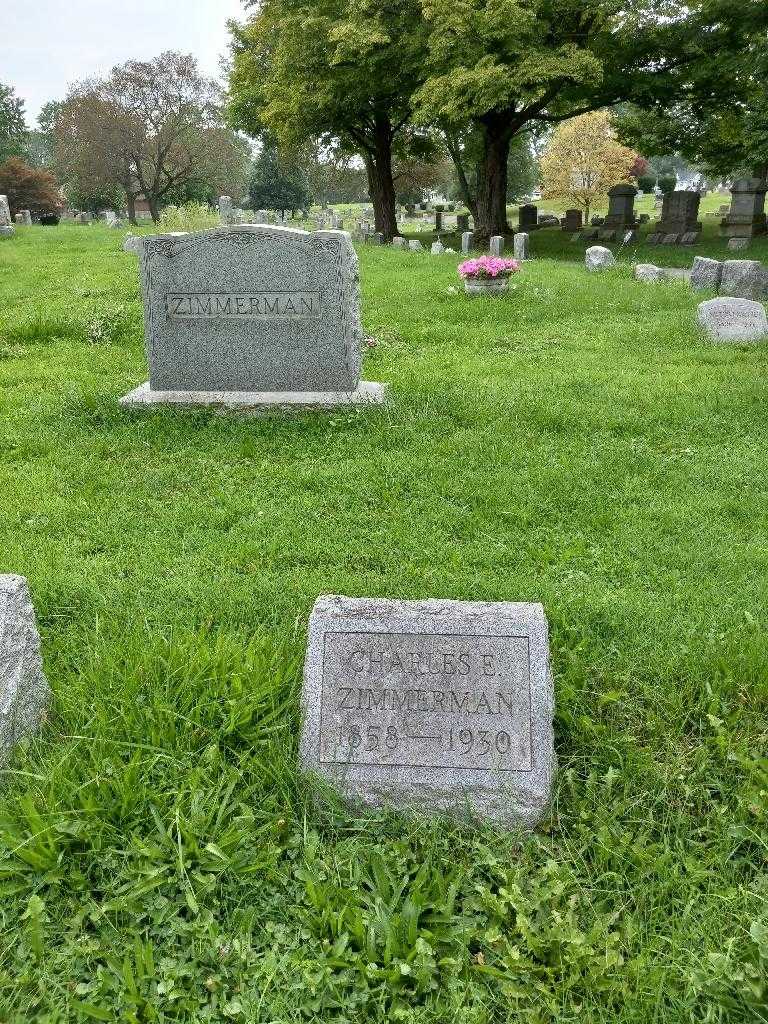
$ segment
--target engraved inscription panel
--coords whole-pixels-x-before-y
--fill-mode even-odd
[[[325,634],[320,731],[320,763],[333,764],[356,763],[366,765],[528,772],[533,770],[529,643],[526,637],[498,636],[329,632]]]
[[[252,320],[267,319],[317,319],[322,315],[320,293],[316,291],[288,291],[282,292],[232,293],[168,293],[165,299],[168,320],[197,320],[242,319]]]

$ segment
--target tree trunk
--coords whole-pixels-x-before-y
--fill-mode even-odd
[[[368,179],[370,199],[374,210],[375,231],[382,234],[385,242],[390,242],[397,233],[397,227],[394,183],[392,169],[392,128],[388,118],[377,116],[374,147],[363,155]]]
[[[126,194],[126,201],[129,221],[133,226],[137,225],[137,221],[135,209],[135,195],[129,191]]]
[[[160,221],[160,212],[157,197],[153,196],[147,196],[147,201],[150,209],[150,213],[152,220],[156,224]]]
[[[475,223],[477,222],[477,203],[475,198],[472,194],[463,161],[459,141],[453,138],[447,129],[442,129],[449,154],[454,164],[463,200],[472,216]]]
[[[510,230],[507,220],[506,201],[508,172],[507,168],[511,138],[511,132],[500,115],[488,115],[481,120],[478,125],[482,133],[483,147],[478,169],[478,182],[477,215],[475,219],[475,244],[487,245],[490,236],[509,234]]]

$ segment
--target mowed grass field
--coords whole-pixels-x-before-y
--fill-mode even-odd
[[[592,1022],[751,1022],[768,1020],[768,346],[714,347],[695,328],[696,295],[680,282],[648,287],[633,281],[629,265],[599,276],[554,260],[528,262],[505,298],[469,300],[457,289],[456,260],[364,246],[361,259],[366,379],[390,382],[392,403],[386,408],[251,419],[173,410],[130,414],[116,399],[146,379],[136,257],[121,252],[122,233],[100,227],[25,228],[0,243],[0,571],[27,575],[38,612],[46,671],[55,697],[45,730],[0,770],[0,1022],[14,1024],[82,1021],[468,1024]],[[532,835],[382,814],[358,815],[316,791],[296,772],[300,679],[308,613],[320,593],[544,602],[551,628],[559,772],[551,814]]]

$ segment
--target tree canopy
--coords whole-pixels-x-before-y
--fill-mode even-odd
[[[177,198],[181,190],[207,185],[215,191],[242,193],[248,156],[247,147],[224,123],[224,98],[218,84],[200,74],[195,59],[187,55],[167,51],[151,62],[131,61],[113,69],[108,78],[88,80],[73,87],[55,117],[56,159],[66,178],[82,190],[85,183],[90,190],[104,191],[119,185],[125,197],[132,220],[135,201],[141,194],[147,199],[154,220],[158,220],[161,203]]]
[[[0,162],[14,156],[22,156],[24,152],[24,137],[26,133],[26,127],[23,101],[17,97],[13,88],[0,82]]]
[[[307,175],[297,162],[280,153],[276,144],[271,138],[265,138],[262,148],[254,164],[249,186],[250,201],[254,209],[287,210],[294,210],[307,207],[310,201],[310,196]]]
[[[234,27],[234,59],[230,85],[232,118],[235,126],[255,137],[267,131],[283,146],[297,146],[313,139],[338,140],[347,151],[360,154],[365,164],[377,228],[389,239],[397,232],[393,164],[395,156],[418,155],[429,148],[429,140],[409,126],[413,115],[411,99],[420,78],[426,36],[418,0],[261,0],[247,25]]]
[[[617,140],[612,117],[607,111],[594,111],[566,121],[556,128],[541,158],[542,194],[545,199],[563,199],[584,211],[586,221],[597,204],[605,201],[612,186],[629,180],[636,168],[638,156],[634,151],[620,144]]]

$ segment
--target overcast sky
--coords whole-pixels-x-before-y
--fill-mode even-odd
[[[214,77],[220,77],[219,58],[227,53],[226,19],[243,17],[242,0],[79,0],[5,0],[0,35],[0,81],[13,87],[25,102],[28,125],[33,127],[40,108],[47,100],[63,98],[69,83],[96,74],[106,73],[115,65],[132,58],[147,59],[169,49],[192,53],[197,57],[204,72]]]

